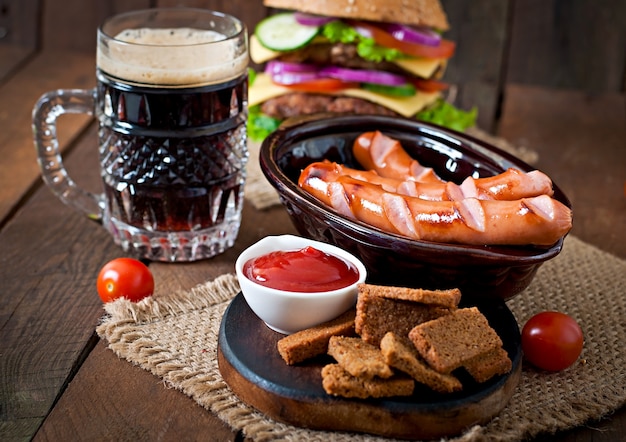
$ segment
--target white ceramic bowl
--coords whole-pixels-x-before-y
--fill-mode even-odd
[[[329,244],[305,238],[291,235],[265,237],[242,252],[238,258],[235,265],[236,274],[244,297],[251,309],[269,328],[284,334],[290,334],[335,318],[355,305],[357,297],[357,284],[364,282],[367,274],[365,266],[358,258],[342,249]],[[335,290],[316,293],[284,291],[263,286],[246,277],[243,272],[244,264],[251,259],[276,251],[298,250],[307,246],[311,246],[323,252],[342,258],[355,265],[359,274],[358,281],[344,288]]]

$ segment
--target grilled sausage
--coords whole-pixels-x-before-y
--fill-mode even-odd
[[[302,188],[343,215],[389,232],[420,240],[477,245],[552,245],[572,228],[572,213],[568,207],[547,195],[511,200],[480,200],[476,198],[467,198],[457,201],[430,201],[387,191],[380,185],[373,184],[347,176],[340,176],[334,181],[323,183],[320,178],[302,181]]]
[[[422,166],[418,161],[414,159],[405,151],[400,142],[383,134],[379,131],[373,131],[364,133],[357,137],[353,144],[353,153],[355,157],[364,169],[376,171],[380,176],[399,179],[408,179],[420,182],[442,182],[443,180],[439,178],[432,168]]]
[[[341,176],[348,176],[374,184],[380,185],[387,191],[433,201],[460,200],[471,197],[481,199],[513,200],[526,197],[538,196],[544,194],[551,196],[553,194],[552,183],[548,176],[539,171],[533,171],[526,173],[512,168],[500,174],[490,177],[475,179],[469,176],[459,185],[452,182],[421,182],[384,177],[371,170],[365,171],[352,168],[326,160],[319,162],[312,163],[303,170],[300,176],[300,181],[319,179],[326,183],[334,181]]]

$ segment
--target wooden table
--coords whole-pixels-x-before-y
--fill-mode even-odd
[[[30,111],[41,93],[55,88],[86,87],[94,86],[94,59],[90,56],[43,52],[32,59],[0,49],[0,130],[0,420],[0,440],[238,440],[242,438],[181,392],[170,389],[153,375],[118,358],[93,332],[104,311],[94,286],[99,268],[112,258],[124,255],[100,226],[58,201],[41,181],[31,138]],[[517,145],[523,145],[539,153],[538,167],[550,174],[572,200],[575,212],[574,235],[626,260],[626,109],[624,95],[586,96],[578,92],[509,85],[506,92],[498,134]],[[263,236],[294,231],[282,206],[259,212],[248,204],[244,210],[242,230],[233,249],[211,260],[188,264],[150,264],[156,280],[157,294],[187,288],[232,270],[238,252]],[[99,190],[95,125],[87,118],[63,117],[61,135],[67,166],[76,181],[93,190]],[[547,435],[537,440],[610,441],[626,439],[626,407],[605,419],[555,436]]]

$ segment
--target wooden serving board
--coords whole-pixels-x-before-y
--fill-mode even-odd
[[[242,401],[275,420],[296,426],[319,430],[361,432],[396,438],[431,439],[459,434],[473,425],[486,423],[498,414],[509,401],[521,377],[521,351],[519,327],[514,317],[503,301],[495,301],[478,307],[501,337],[513,364],[510,374],[496,377],[483,384],[478,384],[463,372],[457,373],[465,388],[462,392],[446,395],[436,393],[416,383],[414,395],[404,398],[369,399],[365,400],[334,397],[324,393],[321,380],[321,367],[333,360],[327,355],[295,366],[288,366],[279,355],[276,344],[283,335],[270,329],[253,313],[240,292],[225,311],[220,328],[218,344],[218,360],[220,372],[231,389]]]

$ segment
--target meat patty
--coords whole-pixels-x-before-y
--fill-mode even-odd
[[[369,61],[362,58],[358,55],[356,45],[352,44],[334,43],[322,43],[309,45],[301,49],[293,51],[284,54],[280,57],[280,61],[302,63],[310,63],[318,65],[327,65],[338,66],[355,69],[365,69],[392,72],[400,74],[405,73],[399,66],[393,63],[385,61]]]
[[[293,93],[274,98],[267,101],[261,105],[261,109],[264,114],[282,120],[295,116],[329,112],[335,113],[370,114],[394,116],[399,116],[395,112],[383,106],[359,98],[318,94],[300,93]]]

